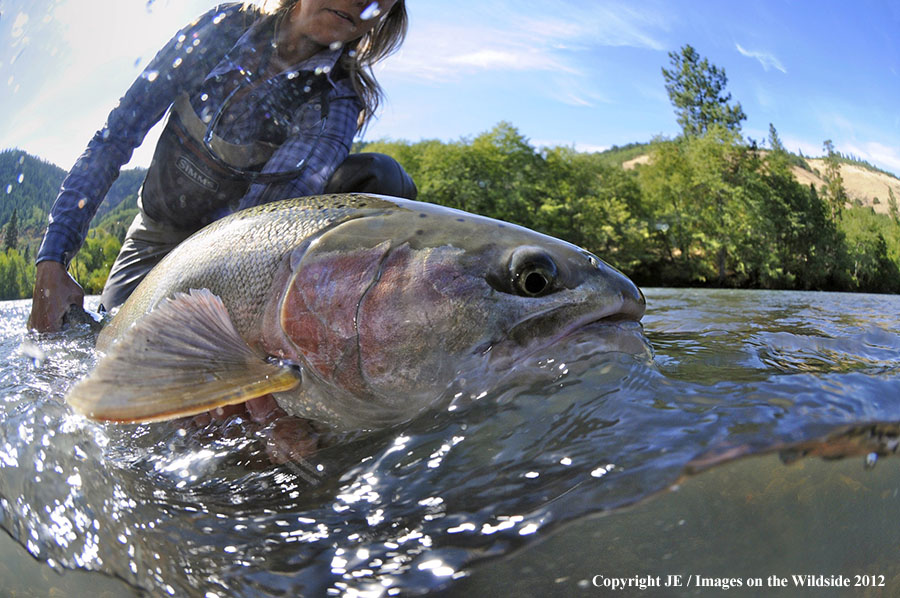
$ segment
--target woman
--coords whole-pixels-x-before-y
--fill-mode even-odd
[[[83,305],[84,290],[69,276],[65,268],[83,242],[92,217],[120,170],[149,130],[168,110],[168,116],[137,201],[140,211],[131,226],[105,286],[101,301],[107,309],[122,303],[151,268],[178,243],[204,225],[236,210],[284,198],[331,192],[366,191],[414,197],[416,187],[398,164],[385,156],[361,154],[347,159],[354,135],[371,119],[382,94],[370,67],[400,47],[408,24],[404,0],[284,0],[272,11],[245,4],[219,5],[182,30],[162,49],[125,94],[63,182],[37,260],[36,281],[29,327],[42,332],[58,330],[70,305]]]

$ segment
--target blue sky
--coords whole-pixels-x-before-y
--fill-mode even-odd
[[[838,151],[855,155],[900,175],[900,3],[888,0],[822,1],[757,0],[750,2],[691,0],[608,2],[597,0],[454,0],[409,0],[411,29],[404,48],[376,70],[388,98],[379,118],[367,131],[364,139],[449,140],[472,137],[508,120],[536,146],[568,145],[587,152],[679,133],[660,70],[669,63],[668,53],[688,43],[728,74],[728,89],[748,114],[744,135],[764,141],[771,121],[787,147],[813,156],[822,154],[822,141],[830,138]],[[178,28],[216,3],[204,0],[0,0],[0,148],[20,147],[68,169],[141,68]],[[152,153],[153,133],[135,155],[131,165],[146,165]]]

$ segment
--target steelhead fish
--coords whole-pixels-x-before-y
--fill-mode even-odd
[[[518,354],[537,343],[550,342],[591,323],[630,321],[637,330],[646,305],[642,293],[627,277],[581,248],[518,226],[440,206],[380,196],[351,194],[300,198],[271,203],[228,216],[197,232],[167,255],[145,278],[97,339],[100,356],[93,372],[74,386],[66,398],[75,410],[95,419],[128,422],[158,421],[191,415],[272,393],[286,413],[322,422],[338,430],[375,429],[406,421],[436,402],[452,381],[487,359]]]

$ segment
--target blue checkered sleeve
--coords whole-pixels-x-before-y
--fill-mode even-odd
[[[177,94],[201,83],[208,72],[237,40],[241,32],[246,29],[247,16],[240,3],[216,7],[180,31],[152,60],[110,113],[104,127],[96,133],[65,179],[51,212],[47,230],[36,261],[52,260],[67,264],[79,249],[86,235],[91,220],[123,165],[130,159],[134,149],[140,145],[149,129],[161,119]]]
[[[290,138],[276,150],[264,167],[263,172],[282,172],[296,169],[302,160],[303,168],[298,176],[286,182],[271,184],[253,184],[240,203],[241,209],[282,199],[320,194],[337,166],[348,157],[357,128],[357,122],[362,106],[348,78],[337,81],[326,97],[327,115],[322,133],[314,127]]]

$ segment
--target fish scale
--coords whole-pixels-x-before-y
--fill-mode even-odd
[[[151,310],[173,293],[205,288],[223,299],[239,333],[243,334],[253,327],[266,300],[278,265],[299,244],[336,224],[358,215],[361,208],[394,207],[370,195],[341,195],[304,197],[248,209],[214,223],[192,236],[190,244],[177,246],[147,277],[140,291],[136,291],[98,341],[98,346],[103,347],[118,335],[121,329]]]

